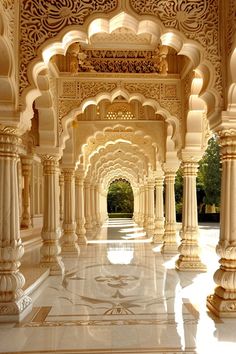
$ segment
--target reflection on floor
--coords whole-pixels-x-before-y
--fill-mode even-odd
[[[213,274],[218,266],[214,249],[219,235],[218,226],[201,226],[201,242],[203,247],[202,258],[208,266],[208,273],[187,273],[177,272],[174,267],[176,257],[163,256],[160,252],[160,246],[154,247],[141,229],[130,220],[112,220],[102,228],[97,238],[98,242],[93,238],[81,250],[80,257],[64,259],[67,271],[64,277],[48,277],[33,295],[34,305],[32,313],[19,324],[0,324],[0,352],[35,353],[78,353],[82,354],[114,353],[118,354],[139,353],[193,353],[208,354],[215,353],[236,354],[235,320],[216,318],[208,313],[205,306],[206,296],[212,292],[214,287]]]

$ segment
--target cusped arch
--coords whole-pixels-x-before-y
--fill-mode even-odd
[[[37,71],[47,67],[51,57],[56,54],[65,54],[68,48],[72,43],[79,42],[88,42],[90,37],[95,34],[104,32],[109,33],[121,27],[128,27],[136,34],[147,33],[154,36],[158,36],[163,45],[167,45],[173,48],[180,54],[186,55],[192,62],[195,69],[201,71],[207,67],[209,75],[203,76],[205,81],[203,86],[208,93],[208,105],[211,101],[214,107],[218,107],[219,103],[219,96],[214,88],[215,74],[213,66],[205,58],[204,53],[204,49],[198,42],[187,39],[185,35],[178,30],[165,28],[163,24],[154,16],[146,15],[139,16],[134,14],[130,15],[123,11],[113,16],[104,18],[100,15],[95,18],[89,20],[82,26],[73,26],[65,28],[52,39],[47,40],[38,51],[38,56],[30,63],[28,72],[29,80],[31,84],[23,93],[23,105],[27,102],[27,97],[32,90],[37,91]],[[88,102],[83,102],[80,109],[74,110],[67,115],[63,121],[64,128],[64,139],[68,138],[66,127],[68,122],[74,119],[73,115],[81,112]],[[208,113],[212,110],[208,108]],[[95,101],[99,99],[97,97]]]
[[[128,128],[122,125],[116,125],[113,127],[107,127],[101,131],[96,132],[93,136],[89,137],[87,143],[82,147],[83,154],[76,158],[80,161],[83,155],[83,160],[85,164],[85,169],[86,169],[92,157],[100,151],[110,145],[114,145],[118,143],[126,142],[128,144],[133,145],[139,147],[140,151],[144,153],[147,157],[153,169],[155,169],[156,163],[156,155],[155,157],[156,149],[156,143],[152,141],[150,137],[140,130],[135,131],[133,128]]]
[[[228,111],[235,112],[236,110],[236,32],[234,35],[233,48],[232,53],[230,57],[230,83],[228,91],[228,108],[227,106]]]
[[[8,19],[4,17],[4,12],[0,10],[0,71],[0,106],[2,111],[1,115],[2,117],[5,111],[6,117],[9,116],[7,112],[15,109],[17,105],[17,96],[18,90],[16,81],[15,66],[13,65],[14,59],[13,49],[8,36],[6,28]],[[1,10],[1,5],[0,9]]]

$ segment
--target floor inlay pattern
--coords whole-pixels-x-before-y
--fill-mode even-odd
[[[201,241],[204,245],[202,255],[204,263],[208,263],[208,270],[205,274],[179,272],[174,269],[177,255],[171,256],[160,254],[160,247],[147,242],[135,242],[136,225],[130,221],[120,226],[122,238],[119,233],[118,222],[109,230],[103,228],[98,237],[103,243],[92,243],[81,247],[80,257],[74,258],[63,258],[67,272],[63,277],[57,276],[47,278],[33,295],[33,311],[20,324],[0,324],[0,353],[34,354],[38,353],[117,354],[161,354],[187,353],[192,354],[236,354],[236,341],[233,320],[218,319],[208,313],[206,307],[206,296],[213,291],[214,285],[213,276],[218,260],[213,247],[217,243],[218,229],[203,229]],[[129,234],[133,235],[131,241],[123,243],[122,239],[126,226]],[[105,243],[107,234],[109,243]]]

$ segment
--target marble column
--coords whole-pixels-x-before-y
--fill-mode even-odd
[[[64,212],[63,231],[64,231],[62,239],[62,251],[63,255],[70,256],[78,255],[80,251],[79,246],[77,242],[77,236],[75,230],[76,230],[75,213],[75,172],[74,168],[63,168],[64,182]]]
[[[91,215],[91,222],[94,233],[95,232],[97,224],[96,219],[95,202],[95,187],[94,183],[91,183],[90,186],[90,199]]]
[[[88,180],[85,180],[84,184],[85,190],[85,224],[86,232],[91,232],[92,228],[91,211],[91,206],[90,189],[90,184]]]
[[[236,129],[230,129],[228,130],[223,130],[219,133],[221,149],[222,163],[222,182],[221,187],[220,234],[219,242],[216,248],[217,253],[220,258],[219,262],[220,266],[214,275],[214,280],[217,286],[213,295],[208,296],[207,301],[207,307],[219,317],[236,317]]]
[[[78,238],[78,244],[86,244],[86,236],[85,238],[86,231],[85,227],[84,206],[84,176],[79,173],[76,173],[75,178],[75,197],[76,201],[75,206],[76,229],[76,233]]]
[[[164,232],[164,208],[163,191],[164,187],[163,185],[164,181],[164,177],[162,176],[157,178],[155,182],[156,190],[156,204],[155,223],[154,237],[153,242],[156,243],[161,243],[163,242]]]
[[[153,236],[154,232],[155,225],[154,224],[155,217],[154,210],[154,188],[155,184],[154,181],[148,181],[147,188],[148,192],[147,194],[148,198],[148,202],[147,219],[147,230],[148,236]]]
[[[20,321],[32,310],[31,299],[25,295],[22,289],[25,283],[24,277],[19,270],[20,264],[20,260],[23,256],[24,250],[20,235],[19,212],[19,198],[18,187],[17,164],[19,160],[18,150],[21,140],[17,134],[17,131],[13,128],[0,125],[0,184],[1,188],[0,199],[0,322],[13,322]]]
[[[23,157],[21,158],[22,170],[22,175],[24,179],[23,197],[22,204],[22,208],[21,227],[24,228],[29,228],[32,226],[31,223],[30,202],[30,182],[31,174],[32,162],[32,158],[28,157]]]
[[[201,262],[200,255],[200,248],[198,242],[199,236],[198,221],[197,204],[196,181],[198,166],[198,162],[187,161],[182,163],[183,177],[183,204],[181,240],[181,244],[178,249],[180,254],[179,258],[176,262],[176,268],[183,271],[206,271],[206,266]]]
[[[175,196],[175,190],[174,188],[176,171],[168,170],[166,170],[165,173],[165,221],[164,228],[165,226],[164,238],[164,242],[162,248],[162,253],[170,253],[170,254],[174,253],[174,254],[178,252],[178,247],[176,237],[176,219]]]
[[[138,225],[139,221],[139,190],[137,190],[139,189],[135,190],[133,194],[134,194],[134,206],[133,219]]]
[[[144,225],[144,218],[145,202],[145,195],[144,186],[141,186],[140,189],[140,217],[139,224],[142,228]]]
[[[144,186],[144,223],[143,225],[145,229],[147,228],[148,224],[148,196],[149,192],[148,190],[148,186],[146,183]]]
[[[41,234],[43,242],[43,244],[40,251],[41,255],[41,259],[40,266],[50,269],[50,275],[55,275],[64,273],[64,266],[61,260],[60,254],[61,248],[59,244],[59,240],[61,236],[61,231],[59,217],[59,190],[58,161],[59,157],[52,155],[42,155],[41,159],[43,166],[44,188],[44,199],[43,222],[43,226]]]
[[[101,220],[100,211],[100,202],[99,198],[100,194],[100,186],[101,185],[97,184],[95,186],[95,206],[96,222],[96,227],[99,228],[100,228],[101,224],[100,218]]]
[[[60,220],[62,224],[64,217],[64,176],[62,172],[61,172],[59,176],[60,195],[59,201],[60,203]]]

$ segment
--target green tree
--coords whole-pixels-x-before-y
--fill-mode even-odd
[[[111,184],[109,188],[107,198],[108,208],[108,212],[111,213],[132,213],[133,211],[133,205],[134,201],[132,187],[131,189],[130,183],[124,180],[118,180],[111,183]]]
[[[220,154],[220,150],[217,138],[214,136],[209,140],[208,147],[200,163],[198,178],[199,184],[202,184],[205,194],[205,200],[206,204],[214,205],[219,206],[220,202],[221,175]]]
[[[180,167],[179,170],[177,172],[175,180],[175,194],[176,208],[176,212],[177,214],[181,214],[182,212],[183,192],[183,181],[182,170]]]

